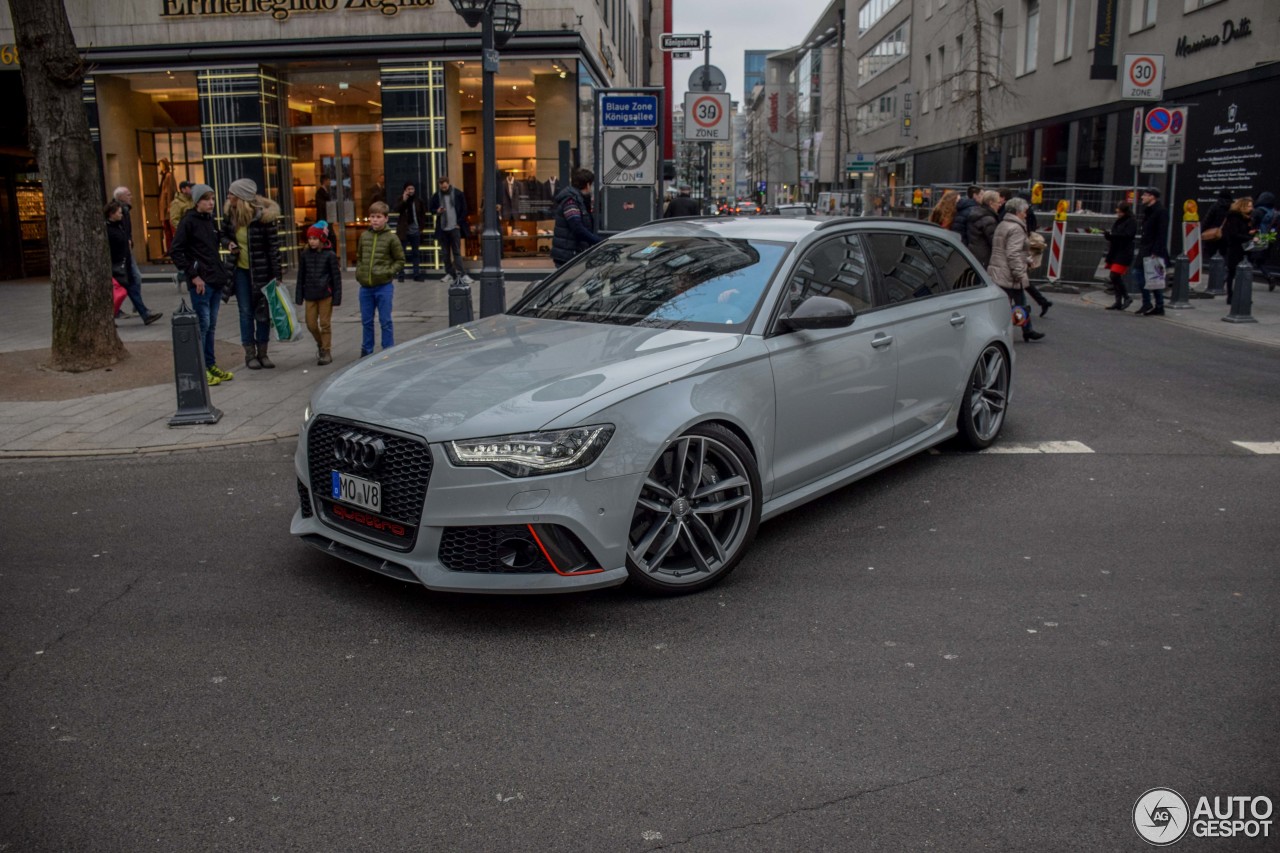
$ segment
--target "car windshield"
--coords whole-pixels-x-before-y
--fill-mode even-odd
[[[742,332],[791,244],[703,236],[668,238],[613,238],[572,262],[526,296],[510,313],[520,316],[583,322]]]

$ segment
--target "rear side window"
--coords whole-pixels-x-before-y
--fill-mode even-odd
[[[955,290],[976,287],[983,283],[982,279],[962,253],[948,242],[927,237],[919,237],[919,241],[935,265],[941,278],[945,290]]]
[[[874,307],[873,289],[865,251],[857,235],[850,234],[828,240],[812,248],[799,263],[789,282],[789,305],[787,313],[810,296],[817,295],[838,299],[847,303],[857,313]]]
[[[894,304],[927,297],[950,290],[939,277],[934,265],[915,236],[906,234],[881,232],[866,235],[870,250],[883,279],[888,303]]]

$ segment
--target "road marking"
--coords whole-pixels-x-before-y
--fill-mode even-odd
[[[1233,441],[1233,444],[1257,454],[1280,454],[1280,442],[1255,442]]]
[[[1048,441],[1035,443],[999,443],[980,451],[981,453],[998,454],[1068,454],[1095,453],[1092,449],[1081,442],[1075,441]]]

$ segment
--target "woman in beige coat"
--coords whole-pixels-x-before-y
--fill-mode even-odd
[[[997,226],[992,238],[992,250],[988,270],[993,281],[1005,291],[1013,305],[1022,306],[1025,310],[1028,303],[1026,289],[1029,285],[1029,255],[1026,219],[1028,204],[1024,199],[1014,198],[1007,201],[1005,217]],[[1027,322],[1022,328],[1023,340],[1034,341],[1044,338],[1044,334],[1033,330],[1029,311],[1026,311]]]

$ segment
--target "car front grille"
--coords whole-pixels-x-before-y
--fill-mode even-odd
[[[327,525],[396,550],[409,551],[415,543],[433,463],[430,448],[422,439],[328,416],[319,416],[309,429],[307,436],[307,460],[311,483],[315,491],[315,505],[323,522]],[[378,514],[333,501],[328,487],[334,470],[377,482],[381,490],[381,510]],[[334,445],[337,438],[349,430],[370,438],[381,439],[385,447],[381,461],[373,471],[362,470],[334,457]]]

